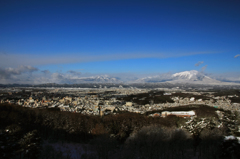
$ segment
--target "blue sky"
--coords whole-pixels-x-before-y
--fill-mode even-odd
[[[36,68],[36,70],[24,71],[40,76],[42,70],[47,70],[53,73],[59,73],[66,74],[69,70],[80,71],[82,75],[93,74],[115,74],[119,73],[150,74],[159,74],[168,72],[172,73],[189,70],[201,70],[201,67],[206,66],[205,72],[209,74],[224,74],[230,72],[235,75],[237,74],[240,81],[240,57],[234,58],[235,55],[240,54],[240,2],[236,0],[230,1],[226,0],[196,1],[191,0],[145,1],[134,0],[122,1],[102,1],[80,0],[76,1],[70,0],[54,0],[48,1],[42,0],[26,1],[0,0],[0,75],[4,73],[9,73],[9,68],[17,70],[21,70],[25,66],[30,66]],[[194,64],[200,61],[204,61],[204,63],[197,67]],[[5,81],[12,76],[2,76]],[[18,76],[14,75],[17,83]]]

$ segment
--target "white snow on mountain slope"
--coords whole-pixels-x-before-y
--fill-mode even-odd
[[[218,81],[207,76],[202,73],[195,70],[190,70],[192,71],[186,71],[173,74],[172,75],[168,73],[169,74],[167,74],[152,76],[141,78],[137,80],[133,81],[133,83],[147,83],[162,82],[185,83],[200,83],[204,84],[211,83],[218,83],[221,81]]]
[[[172,75],[172,81],[175,82],[188,82],[193,83],[191,82],[200,83],[218,83],[221,81],[218,81],[207,76],[202,73],[195,70],[190,70],[192,71],[187,71],[176,73]]]
[[[195,77],[195,75],[196,77],[199,72],[195,70],[191,70],[193,71],[186,71],[178,73],[173,74],[172,77],[175,77],[183,79],[189,79],[190,81],[190,79]]]
[[[171,81],[172,79],[171,74],[167,73],[166,74],[151,76],[146,77],[137,79],[137,80],[129,82],[132,83],[151,83],[164,82]]]
[[[101,75],[99,76],[83,77],[78,77],[72,78],[70,79],[74,80],[79,83],[119,83],[123,82],[121,81],[116,78],[111,77],[107,75]]]

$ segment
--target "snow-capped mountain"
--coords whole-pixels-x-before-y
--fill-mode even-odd
[[[172,75],[172,82],[179,82],[184,83],[182,82],[189,83],[201,83],[205,84],[212,83],[218,83],[221,81],[218,81],[207,76],[202,73],[195,70],[190,70],[192,71],[187,71],[176,73]]]
[[[151,83],[164,82],[171,81],[172,79],[171,75],[169,74],[164,74],[162,75],[150,76],[142,78],[136,80],[131,82],[132,83]]]
[[[77,79],[75,79],[76,81],[82,83],[80,82],[87,83],[119,83],[123,82],[121,81],[116,78],[110,77],[107,75],[101,75],[99,76],[83,77],[81,77]]]
[[[195,70],[190,70],[192,71],[187,71],[176,73],[172,75],[172,81],[177,82],[188,82],[209,83],[217,83],[221,81],[218,81],[207,76],[202,73]]]
[[[186,71],[178,73],[173,74],[172,76],[173,78],[182,79],[189,80],[194,79],[198,76],[199,72],[195,70],[191,70],[193,71]]]
[[[207,76],[202,73],[195,70],[190,70],[192,71],[186,71],[177,73],[170,75],[172,74],[166,74],[154,76],[152,76],[141,78],[132,82],[137,83],[146,83],[159,82],[163,82],[180,83],[200,83],[204,84],[211,83],[219,83],[220,81],[215,80]]]

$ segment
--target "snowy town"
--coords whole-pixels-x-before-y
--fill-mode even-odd
[[[185,90],[178,87],[168,88],[140,88],[134,87],[126,88],[119,86],[120,87],[104,88],[78,88],[34,87],[6,87],[0,89],[0,114],[1,112],[0,144],[2,151],[1,155],[7,158],[17,157],[24,158],[32,157],[43,158],[53,158],[57,156],[63,158],[96,158],[96,156],[101,156],[98,158],[125,158],[133,155],[129,152],[134,152],[134,157],[140,156],[149,156],[154,155],[157,159],[161,154],[161,158],[169,157],[177,159],[180,154],[182,158],[196,158],[204,159],[211,155],[212,159],[218,151],[218,156],[222,158],[232,156],[238,156],[238,150],[240,146],[240,91],[237,89],[230,89],[218,90],[206,89],[192,90],[188,88]],[[173,142],[176,146],[175,149],[167,149]],[[140,152],[138,147],[145,151]],[[151,150],[145,148],[150,146]],[[179,149],[182,145],[184,143],[183,148]],[[160,149],[162,153],[158,153]],[[137,147],[131,145],[137,145]]]
[[[152,89],[125,88],[93,89],[83,89],[79,88],[73,89],[69,88],[61,89],[49,88],[45,89],[15,88],[7,89],[2,89],[0,95],[0,103],[4,103],[15,104],[19,105],[23,107],[38,108],[58,108],[62,111],[66,111],[90,115],[105,115],[111,113],[115,113],[119,111],[125,111],[143,114],[147,112],[147,111],[160,110],[170,107],[177,107],[187,105],[205,105],[226,110],[236,111],[240,111],[240,103],[232,102],[231,99],[239,98],[238,94],[232,94],[220,96],[215,96],[213,92],[208,91],[200,92],[188,92],[183,90],[175,89],[161,89],[161,88],[152,90]],[[138,102],[135,103],[133,99],[138,98],[136,95],[136,97],[133,95],[143,94],[147,94],[151,96],[151,92],[154,97],[146,104],[142,104]],[[154,102],[154,98],[160,96],[170,100],[158,102]],[[143,101],[147,98],[143,96],[137,100],[139,101]],[[132,99],[124,99],[128,96],[134,96]],[[181,97],[181,93],[188,96],[186,97]],[[201,96],[205,99],[200,98]]]

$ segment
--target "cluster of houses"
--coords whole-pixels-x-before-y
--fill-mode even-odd
[[[58,108],[62,111],[66,111],[91,115],[104,115],[112,113],[116,113],[119,111],[126,111],[144,114],[145,112],[155,110],[161,110],[170,107],[178,107],[178,106],[199,104],[211,106],[229,110],[239,110],[240,104],[238,103],[231,103],[231,101],[228,97],[224,96],[220,97],[215,97],[209,93],[210,100],[196,99],[194,97],[186,98],[175,96],[170,96],[174,103],[162,103],[156,104],[154,103],[142,105],[139,105],[133,102],[121,100],[119,97],[124,97],[132,94],[145,93],[150,90],[144,89],[126,89],[122,88],[120,89],[111,89],[106,94],[106,89],[84,90],[61,90],[51,89],[44,92],[32,90],[28,92],[12,92],[0,94],[0,103],[10,103],[20,105],[24,107],[39,108]],[[166,113],[159,115],[163,117],[170,114],[174,114],[178,116],[192,116],[194,112],[164,112]],[[172,95],[172,92],[167,92],[162,95],[167,96]]]

